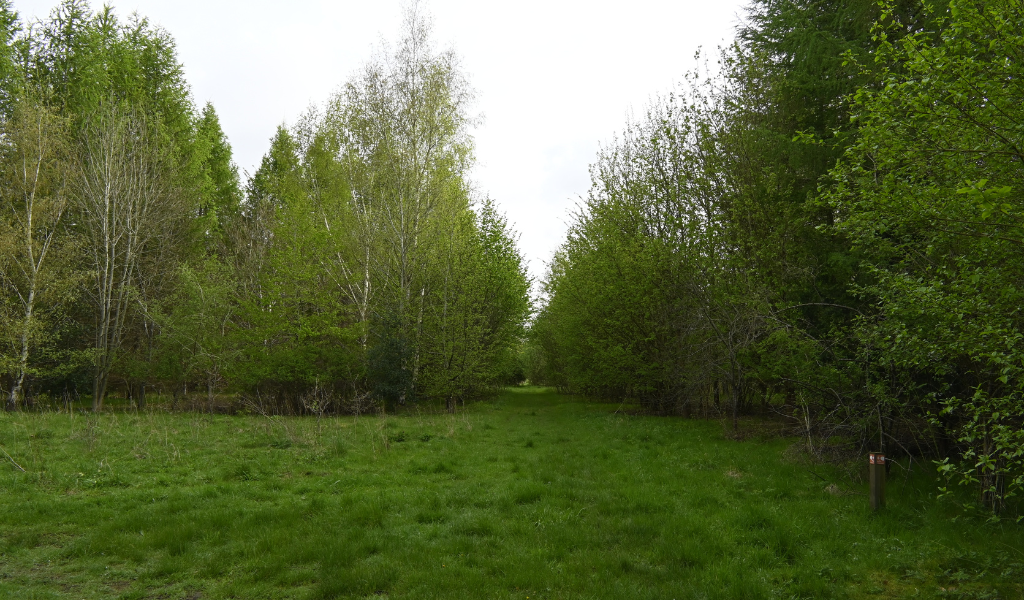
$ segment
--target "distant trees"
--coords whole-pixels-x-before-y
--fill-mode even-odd
[[[333,101],[347,137],[346,159],[354,168],[353,192],[363,226],[370,227],[363,237],[374,241],[369,253],[373,312],[369,324],[371,362],[367,363],[382,392],[400,402],[417,394],[446,398],[447,403],[495,381],[497,364],[486,364],[498,358],[488,351],[492,336],[502,337],[505,344],[515,343],[501,333],[510,324],[522,324],[528,311],[526,273],[506,229],[490,204],[478,216],[469,211],[470,195],[466,178],[472,158],[471,119],[467,113],[471,92],[452,51],[435,53],[429,41],[429,24],[414,5],[406,16],[405,35],[392,56],[371,65]],[[489,295],[496,303],[487,307]]]
[[[404,36],[393,53],[371,63],[324,106],[305,115],[293,132],[280,128],[250,185],[244,209],[248,232],[236,242],[247,246],[239,266],[254,283],[245,285],[245,335],[258,335],[265,343],[246,345],[260,355],[251,357],[251,365],[265,364],[263,373],[250,372],[248,382],[283,397],[315,386],[333,385],[340,401],[368,395],[396,405],[429,398],[453,408],[456,401],[482,394],[503,380],[529,312],[528,280],[511,232],[489,201],[474,211],[466,177],[473,157],[467,110],[471,93],[452,52],[435,53],[429,41],[429,24],[414,6],[406,15]]]
[[[432,303],[445,293],[451,267],[459,261],[457,246],[466,243],[464,223],[470,201],[465,178],[471,159],[466,108],[471,95],[452,51],[436,54],[430,44],[428,24],[414,5],[406,16],[403,38],[392,54],[370,64],[333,101],[333,119],[339,124],[335,134],[347,137],[343,150],[354,174],[352,191],[368,246],[368,281],[373,313],[368,321],[370,341],[368,367],[380,393],[400,403],[416,394],[428,348],[426,322]]]
[[[530,308],[527,277],[511,231],[490,201],[476,203],[466,179],[472,160],[470,90],[453,52],[435,52],[429,38],[429,22],[415,5],[408,11],[404,36],[394,51],[372,62],[321,109],[309,112],[292,128],[280,127],[264,160],[244,190],[213,106],[194,106],[169,34],[136,16],[121,22],[109,6],[94,14],[84,0],[64,0],[46,20],[21,28],[8,3],[0,2],[0,68],[5,74],[0,107],[3,219],[0,223],[0,310],[0,380],[8,410],[42,393],[87,392],[98,411],[111,390],[119,390],[138,407],[145,406],[147,389],[167,392],[176,404],[198,392],[211,410],[223,391],[244,395],[262,410],[297,413],[330,410],[363,410],[373,403],[435,401],[446,406],[485,394],[515,371],[516,353]]]

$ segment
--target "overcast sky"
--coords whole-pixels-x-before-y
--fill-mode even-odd
[[[427,0],[421,4],[432,14],[439,48],[454,47],[477,94],[476,112],[484,117],[475,133],[478,163],[472,177],[480,192],[495,198],[521,236],[521,246],[536,277],[563,238],[569,211],[590,186],[588,168],[600,144],[622,129],[631,110],[640,113],[651,96],[667,90],[697,65],[693,55],[701,46],[712,59],[718,46],[731,40],[745,2],[738,0],[639,0],[611,2],[588,0],[521,0],[514,2]],[[111,2],[122,18],[136,11],[172,33],[198,106],[212,100],[241,170],[251,173],[259,163],[278,124],[290,124],[310,103],[320,104],[371,57],[383,38],[395,42],[401,30],[401,1],[329,1],[123,0]],[[14,0],[23,20],[48,15],[56,0]]]

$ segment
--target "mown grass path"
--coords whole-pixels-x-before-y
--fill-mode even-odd
[[[623,415],[614,406],[583,403],[539,388],[515,389],[454,416],[415,414],[325,420],[168,414],[19,414],[0,416],[0,445],[26,472],[0,456],[0,598],[666,598],[895,598],[899,597],[1016,598],[1024,596],[1024,527],[950,518],[957,513],[932,499],[935,483],[931,472],[892,480],[887,511],[872,515],[862,489],[845,475],[818,466],[816,473],[852,494],[840,494],[786,451],[792,440],[735,441],[724,438],[721,423]]]

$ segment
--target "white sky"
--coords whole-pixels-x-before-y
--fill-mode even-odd
[[[701,46],[712,59],[718,46],[731,40],[745,3],[741,0],[638,0],[613,2],[589,0],[520,0],[513,2],[426,0],[422,5],[433,15],[438,48],[455,47],[477,95],[477,111],[485,119],[475,133],[478,164],[472,176],[480,192],[495,198],[521,236],[520,243],[535,278],[542,275],[545,263],[564,237],[569,211],[589,188],[589,167],[600,145],[622,129],[631,110],[640,113],[652,95],[666,91],[697,65],[693,55]],[[311,103],[319,104],[370,59],[382,38],[395,42],[401,30],[401,1],[257,0],[122,0],[111,2],[122,18],[136,11],[172,33],[198,106],[212,100],[233,148],[235,161],[244,172],[254,172],[278,124],[290,124]],[[57,0],[14,0],[23,21],[47,15]],[[94,10],[103,3],[93,0]]]

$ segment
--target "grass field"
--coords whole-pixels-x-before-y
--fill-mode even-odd
[[[1024,598],[1024,526],[986,524],[982,518],[950,520],[956,510],[933,499],[935,483],[931,467],[907,478],[893,468],[886,511],[870,513],[864,486],[840,471],[804,463],[788,439],[726,439],[721,423],[624,415],[612,405],[582,403],[538,388],[516,389],[458,414],[316,419],[166,414],[18,414],[0,416],[0,477],[0,598],[618,598]]]

